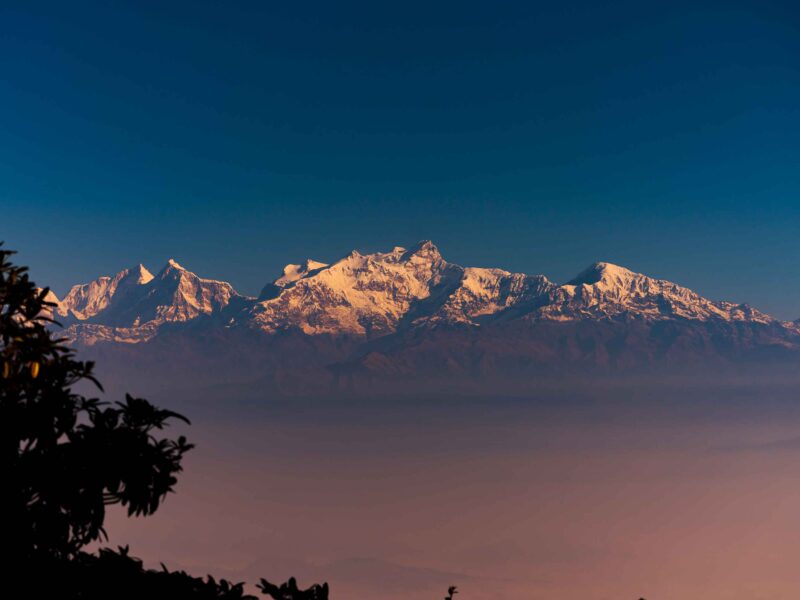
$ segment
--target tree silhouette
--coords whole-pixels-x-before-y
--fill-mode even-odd
[[[26,268],[13,265],[9,259],[13,253],[0,247],[0,366],[3,384],[0,388],[0,463],[3,467],[2,513],[6,526],[0,543],[21,560],[73,557],[84,546],[102,536],[106,505],[120,504],[126,507],[129,515],[152,515],[166,494],[172,491],[183,455],[192,447],[183,437],[159,439],[154,435],[173,419],[187,420],[179,414],[157,408],[143,399],[127,396],[125,401],[113,405],[72,392],[73,385],[86,380],[102,389],[93,375],[93,363],[76,360],[74,352],[45,327],[54,304],[46,301],[48,289],[40,290],[29,280]]]
[[[179,600],[256,600],[254,596],[244,594],[243,585],[212,578],[195,578],[182,571],[144,569],[141,561],[129,555],[127,547],[90,554],[81,549],[106,535],[103,526],[107,505],[120,504],[126,508],[129,516],[154,514],[167,494],[174,490],[183,457],[192,447],[182,435],[174,439],[157,435],[173,420],[189,421],[180,414],[158,408],[143,399],[126,395],[125,401],[111,404],[73,392],[73,385],[86,381],[103,390],[93,374],[94,363],[76,360],[75,352],[47,328],[55,305],[47,300],[49,289],[38,289],[29,278],[27,268],[14,265],[9,258],[14,254],[0,245],[0,469],[0,518],[3,524],[0,545],[6,573],[13,573],[18,579],[12,590],[24,582],[27,597],[50,597],[62,600],[143,600],[147,598],[169,598]],[[293,579],[279,588],[262,580],[263,591],[279,590],[282,600],[327,600],[328,584],[300,591]],[[0,582],[0,597],[6,595],[9,581]]]
[[[264,594],[267,594],[275,600],[328,600],[329,594],[329,590],[327,582],[321,585],[316,584],[305,590],[299,590],[295,578],[291,577],[287,582],[279,586],[273,584],[262,578],[258,586]]]

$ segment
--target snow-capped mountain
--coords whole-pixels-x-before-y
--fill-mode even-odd
[[[686,288],[671,282],[652,278],[609,263],[597,262],[568,283],[550,290],[549,301],[532,317],[558,320],[573,320],[583,318],[618,318],[628,316],[653,320],[673,319],[743,321],[758,323],[769,323],[774,319],[744,304],[711,301]]]
[[[301,279],[308,277],[317,270],[330,266],[327,264],[311,259],[307,259],[304,264],[290,264],[285,267],[281,276],[274,281],[266,284],[259,295],[259,300],[268,300],[275,297],[284,289]]]
[[[199,317],[217,314],[233,300],[239,296],[229,283],[201,278],[185,269],[172,258],[154,277],[143,265],[121,271],[114,276],[103,276],[87,284],[73,286],[62,301],[56,300],[55,316],[65,325],[70,326],[66,332],[80,343],[91,344],[100,341],[137,342],[152,338],[163,324],[189,322]]]
[[[57,310],[58,315],[62,317],[72,317],[83,322],[107,309],[113,298],[119,299],[136,290],[137,286],[143,286],[152,280],[153,276],[143,265],[139,264],[135,267],[121,271],[113,277],[103,276],[89,283],[73,286],[61,302]]]
[[[185,348],[211,336],[222,350],[236,336],[247,336],[251,356],[276,350],[290,338],[303,347],[306,359],[319,351],[321,340],[350,340],[325,349],[325,363],[410,372],[423,366],[470,369],[475,360],[487,368],[498,361],[517,365],[548,364],[570,361],[616,364],[656,361],[664,357],[741,356],[763,351],[800,352],[800,329],[796,323],[781,322],[744,304],[709,300],[682,286],[600,261],[565,284],[555,284],[542,275],[529,275],[490,268],[464,267],[446,261],[434,244],[426,240],[409,249],[396,247],[389,251],[364,254],[355,251],[329,264],[314,260],[289,265],[254,298],[241,295],[228,283],[201,278],[171,260],[154,276],[143,265],[72,288],[54,311],[67,327],[67,336],[84,347],[99,343],[126,344],[159,340],[165,332]],[[287,361],[294,350],[281,353]]]
[[[291,264],[274,284],[282,290],[274,297],[256,302],[248,312],[247,320],[250,325],[266,332],[273,332],[289,328],[298,329],[307,334],[341,334],[371,336],[395,332],[402,319],[427,303],[433,302],[459,280],[463,269],[445,262],[436,247],[430,242],[424,242],[409,250],[398,247],[389,252],[363,255],[356,251],[331,265],[298,273]]]

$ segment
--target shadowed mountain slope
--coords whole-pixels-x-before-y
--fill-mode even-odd
[[[200,278],[171,259],[154,277],[142,265],[73,288],[55,309],[74,343],[87,347],[101,345],[107,354],[116,346],[119,354],[183,364],[190,370],[202,364],[221,375],[239,371],[273,379],[315,370],[320,378],[338,381],[366,377],[458,374],[463,376],[520,374],[577,367],[614,370],[661,364],[760,362],[794,360],[800,350],[800,327],[797,322],[781,322],[745,304],[709,300],[687,288],[604,262],[595,263],[566,284],[558,285],[544,277],[488,268],[464,267],[446,261],[433,243],[424,240],[414,247],[366,254],[355,251],[330,264],[312,260],[290,265],[254,299],[237,293],[228,283]],[[140,348],[122,349],[136,343]]]

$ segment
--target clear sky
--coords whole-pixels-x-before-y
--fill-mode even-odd
[[[330,261],[354,248],[369,251],[433,238],[447,259],[466,265],[502,267],[566,280],[596,259],[683,283],[708,296],[749,302],[782,318],[800,318],[800,10],[795,2],[722,2],[512,3],[256,2],[34,2],[0,7],[0,238],[21,251],[20,260],[32,266],[35,279],[62,294],[68,286],[142,262],[155,271],[171,256],[203,276],[229,280],[243,293],[255,293],[287,263],[309,258]]]

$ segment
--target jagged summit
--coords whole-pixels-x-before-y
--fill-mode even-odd
[[[73,286],[59,303],[56,312],[60,317],[65,317],[69,319],[86,320],[106,310],[115,296],[123,296],[130,292],[134,287],[145,285],[153,280],[153,275],[141,263],[134,267],[122,270],[113,277],[107,276],[100,277],[90,283]]]
[[[283,287],[300,279],[317,270],[328,266],[328,264],[308,258],[303,264],[289,264],[284,267],[282,275],[273,282],[276,286]]]
[[[403,252],[403,259],[409,259],[414,256],[428,259],[441,260],[442,256],[437,246],[431,240],[422,240],[411,248]],[[403,250],[402,248],[396,247],[394,251]]]
[[[258,300],[263,301],[276,297],[285,288],[304,278],[309,276],[319,270],[328,267],[328,264],[308,258],[303,264],[289,264],[285,266],[280,276],[272,282],[266,284],[259,293]]]
[[[169,258],[164,266],[159,272],[159,275],[162,275],[171,271],[187,271],[184,267],[175,260],[173,258]]]
[[[142,264],[140,263],[134,267],[130,270],[131,274],[136,278],[137,283],[141,284],[145,284],[152,280],[155,276]]]
[[[89,283],[74,286],[58,304],[54,312],[66,324],[74,324],[73,328],[85,325],[91,329],[99,327],[114,330],[126,329],[125,339],[139,341],[144,337],[151,336],[158,326],[170,322],[184,322],[192,320],[199,316],[217,313],[229,303],[232,298],[239,296],[228,283],[202,279],[184,268],[171,258],[156,276],[140,264],[135,267],[121,271],[113,277],[103,276]]]
[[[460,276],[460,267],[448,264],[442,260],[435,246],[429,242],[422,242],[408,251],[396,246],[392,251],[363,254],[356,250],[330,265],[325,265],[313,270],[292,268],[284,274],[286,278],[265,287],[259,297],[259,301],[249,312],[247,321],[259,329],[272,332],[289,329],[297,329],[309,334],[383,335],[396,330],[400,322],[413,307],[439,293],[443,282],[456,282]]]

